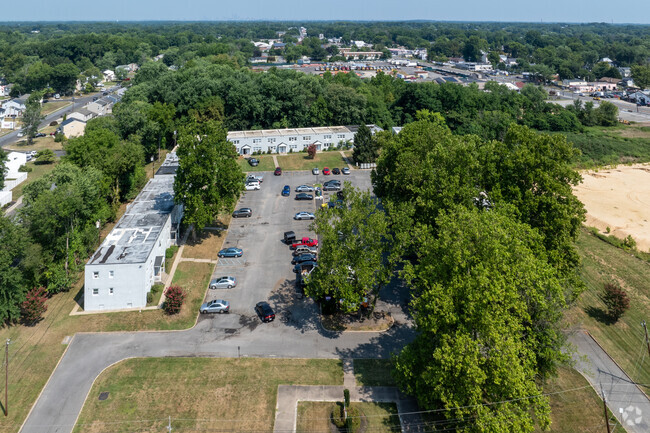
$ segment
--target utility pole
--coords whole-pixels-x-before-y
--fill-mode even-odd
[[[611,433],[610,429],[608,413],[607,412],[606,398],[601,384],[601,391],[604,407],[604,412],[605,422],[607,429],[607,433]]]
[[[650,341],[648,337],[648,333],[646,323],[645,321],[642,321],[642,325],[644,329],[645,333],[645,338],[649,356],[650,356]]]
[[[9,363],[8,352],[8,348],[10,343],[10,339],[6,339],[5,356],[5,370],[6,374],[5,383],[5,394],[4,415],[8,417],[8,382],[9,376],[8,367]]]

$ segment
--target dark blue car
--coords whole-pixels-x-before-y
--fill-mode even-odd
[[[291,192],[291,189],[289,185],[285,185],[282,191],[282,196],[290,196]]]

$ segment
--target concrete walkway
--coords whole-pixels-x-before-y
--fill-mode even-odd
[[[339,151],[343,159],[346,163],[349,169],[351,170],[355,167],[350,164],[350,159],[345,155],[344,151]]]
[[[608,407],[629,433],[646,433],[650,431],[650,400],[602,348],[587,331],[579,331],[569,337],[569,342],[576,346],[577,350],[574,355],[575,367],[588,381],[600,396],[602,390],[605,394]],[[641,340],[639,344],[644,344]]]
[[[277,158],[275,154],[272,155],[272,156],[274,164],[275,164],[275,167],[280,167],[279,163],[278,162]]]
[[[15,203],[6,209],[5,214],[5,215],[10,216],[14,213],[17,208],[22,205],[23,200],[23,196],[21,195],[16,201]]]
[[[368,387],[357,387],[354,375],[352,359],[343,359],[344,386],[298,386],[282,385],[278,386],[274,432],[276,433],[295,432],[297,424],[297,409],[299,401],[323,401],[330,402],[342,401],[344,389],[349,389],[351,402],[386,402],[395,403],[399,414],[402,432],[411,432],[424,431],[417,404],[413,398],[401,394],[397,388],[380,386]]]

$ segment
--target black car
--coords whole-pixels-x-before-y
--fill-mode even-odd
[[[295,195],[295,200],[313,200],[313,196],[312,194],[304,193],[299,193]]]
[[[312,260],[313,261],[307,261],[300,263],[296,264],[294,267],[294,273],[299,274],[303,272],[310,272],[313,268],[317,266],[317,262]]]
[[[260,318],[262,322],[272,322],[275,318],[275,314],[273,310],[267,302],[262,301],[256,304],[255,309],[256,312]]]
[[[316,261],[317,259],[315,254],[302,254],[297,256],[292,259],[291,264],[296,265],[296,264],[305,262],[310,261]]]
[[[333,168],[332,170],[332,174],[335,175],[340,175],[341,173],[340,169],[338,168]]]
[[[248,161],[249,165],[254,166],[252,167],[258,166],[259,162],[260,161],[255,158],[250,158]]]
[[[45,137],[46,135],[45,133],[39,132],[35,134],[34,137],[36,138],[41,137]]]
[[[248,208],[240,208],[242,209],[235,210],[232,215],[234,218],[245,217],[251,217],[252,215],[252,209]]]

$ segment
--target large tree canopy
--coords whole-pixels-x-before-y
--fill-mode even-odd
[[[543,426],[548,424],[550,410],[547,399],[542,396],[536,379],[553,371],[556,362],[564,358],[560,350],[563,340],[557,326],[565,302],[563,289],[554,267],[547,262],[542,238],[531,228],[512,217],[510,205],[490,210],[470,209],[458,206],[441,214],[437,221],[438,237],[421,239],[419,263],[407,266],[406,273],[416,297],[412,304],[418,336],[396,358],[396,377],[401,387],[416,398],[424,409],[450,409],[441,413],[463,432],[532,432],[536,420]]]

